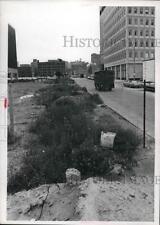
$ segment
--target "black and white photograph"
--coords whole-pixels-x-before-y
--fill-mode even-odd
[[[130,1],[117,1],[113,4],[82,1],[26,1],[2,1],[0,3],[0,82],[4,89],[1,96],[3,112],[0,119],[2,151],[4,155],[0,168],[4,169],[3,178],[4,185],[2,189],[5,193],[6,199],[5,204],[1,191],[0,200],[4,204],[3,209],[6,213],[4,223],[34,223],[42,221],[57,222],[77,221],[122,222],[151,222],[148,224],[159,224],[157,192],[160,182],[160,176],[158,176],[158,155],[156,150],[160,140],[156,129],[158,122],[155,115],[158,92],[157,78],[158,47],[160,47],[160,39],[158,39],[157,18],[160,11],[154,1]]]

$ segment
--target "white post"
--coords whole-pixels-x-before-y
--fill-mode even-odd
[[[7,88],[8,68],[8,25],[6,21],[5,22],[4,14],[5,10],[3,7],[3,2],[0,2],[0,101],[1,101],[0,114],[2,124],[0,124],[0,172],[1,176],[0,183],[0,218],[2,224],[6,222],[6,208],[7,208],[6,204],[6,200],[7,174],[7,113],[6,109],[7,110],[4,106],[4,100],[6,96],[7,98]]]

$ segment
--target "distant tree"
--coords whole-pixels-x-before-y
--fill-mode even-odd
[[[92,74],[92,67],[93,66],[89,65],[88,70],[88,74]]]

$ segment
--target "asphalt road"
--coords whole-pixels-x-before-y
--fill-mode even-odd
[[[104,103],[117,112],[129,121],[142,130],[143,130],[143,89],[135,89],[124,87],[120,82],[116,82],[115,88],[110,91],[102,92],[96,91],[94,86],[94,82],[95,81],[84,78],[75,78],[75,81],[81,86],[85,86],[89,92],[93,93],[98,92],[104,102]],[[146,133],[152,137],[154,137],[155,133],[154,129],[155,119],[155,94],[151,92],[146,92]]]

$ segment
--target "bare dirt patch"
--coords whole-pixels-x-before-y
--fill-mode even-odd
[[[34,98],[27,98],[23,100],[20,100],[20,97],[23,96],[30,94],[34,94],[35,92],[41,88],[46,86],[46,84],[37,82],[26,82],[24,83],[15,83],[11,84],[12,91],[13,97],[14,120],[14,126],[16,135],[18,138],[17,142],[14,144],[8,145],[8,179],[10,179],[10,177],[15,175],[20,169],[22,165],[22,159],[24,155],[27,150],[28,138],[29,140],[30,136],[28,129],[28,125],[32,123],[43,109],[43,107],[41,106],[37,106],[35,103]]]
[[[73,187],[70,187],[65,184],[61,183],[62,184],[44,185],[32,190],[19,192],[13,195],[8,195],[8,220],[30,220],[37,221],[35,220],[50,221],[56,221],[79,220],[78,214],[75,215],[76,211],[76,207],[79,196],[79,189],[77,186]]]

